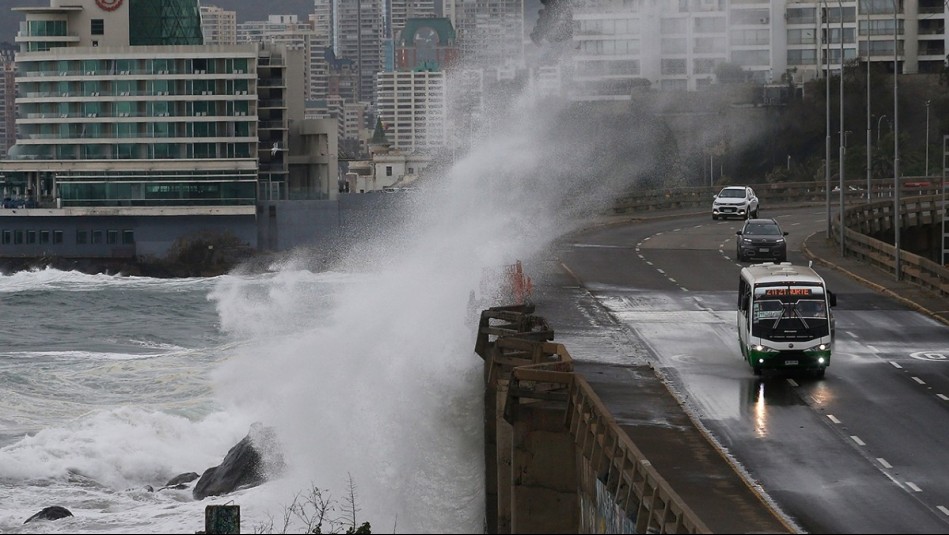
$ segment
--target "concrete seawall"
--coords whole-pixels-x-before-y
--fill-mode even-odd
[[[484,359],[485,405],[486,528],[489,533],[732,533],[751,532],[790,533],[794,531],[699,430],[649,366],[620,366],[574,363],[565,346],[551,342],[554,333],[544,318],[534,315],[533,305],[490,308],[482,312],[475,351]]]

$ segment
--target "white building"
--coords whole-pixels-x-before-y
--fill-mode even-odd
[[[377,109],[378,115],[386,129],[386,135],[393,148],[408,153],[420,152],[430,153],[445,146],[447,141],[446,122],[446,97],[445,72],[441,71],[397,71],[378,73]]]
[[[230,45],[237,44],[237,15],[235,11],[225,10],[219,7],[209,6],[200,6],[201,20],[201,26],[205,44],[215,44]]]

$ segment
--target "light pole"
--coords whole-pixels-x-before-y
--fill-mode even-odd
[[[866,199],[868,203],[871,199],[871,135],[872,131],[871,106],[871,96],[870,79],[871,71],[870,67],[871,61],[870,36],[871,35],[870,24],[870,15],[869,2],[867,2],[867,13],[866,40],[867,54],[866,58],[867,64],[867,107],[866,111],[867,119],[866,146],[866,174],[867,178]]]
[[[880,144],[881,123],[884,118],[886,118],[886,115],[884,114],[879,118],[878,123],[878,144]]]
[[[789,155],[787,155],[787,170],[790,171],[791,161],[791,156]]]
[[[839,243],[841,256],[845,255],[844,240],[845,235],[844,220],[844,205],[845,193],[844,189],[845,161],[845,148],[846,142],[844,130],[844,63],[845,59],[844,40],[844,18],[842,0],[837,0],[839,8],[838,14],[840,18],[840,72],[839,95],[839,120],[840,122],[839,157]]]
[[[898,37],[899,33],[898,16],[898,0],[892,0],[893,5],[894,29],[894,65],[893,70],[894,116],[893,128],[894,146],[894,224],[895,268],[895,276],[897,281],[901,280],[900,222],[901,216],[900,204],[899,155],[899,125],[898,102]]]
[[[931,100],[927,100],[925,106],[926,104],[926,135],[925,158],[926,159],[925,166],[925,175],[928,179],[929,175],[929,129],[930,131],[929,122],[929,112],[930,108]]]
[[[830,107],[830,61],[829,26],[828,22],[829,16],[829,12],[826,0],[824,0],[824,6],[823,21],[825,28],[824,34],[826,67],[825,72],[825,76],[826,94],[825,99],[826,105],[825,118],[826,122],[825,129],[825,185],[826,207],[826,238],[829,240],[832,234],[830,201],[831,193],[830,182],[831,148]]]

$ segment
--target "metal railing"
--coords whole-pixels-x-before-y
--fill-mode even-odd
[[[855,256],[897,276],[896,247],[869,235],[894,228],[893,201],[894,188],[891,179],[872,180],[868,196],[865,180],[848,181],[844,183],[846,206],[844,212],[845,229],[844,238],[844,254]],[[942,224],[949,214],[945,198],[946,185],[941,177],[902,177],[900,195],[900,229],[923,224]],[[720,188],[701,187],[697,188],[678,188],[661,191],[643,191],[620,198],[612,207],[613,214],[626,214],[684,208],[711,209],[712,197]],[[949,267],[901,249],[899,279],[912,282],[930,291],[949,297]],[[763,207],[775,204],[812,204],[825,202],[826,190],[824,181],[763,184],[752,185]],[[833,228],[832,239],[839,240],[839,218],[831,222]]]

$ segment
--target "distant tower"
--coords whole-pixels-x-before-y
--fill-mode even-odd
[[[201,6],[201,26],[205,45],[218,44],[229,45],[236,44],[236,29],[237,25],[236,18],[236,11],[230,11],[214,6]]]
[[[383,70],[384,7],[383,0],[337,0],[334,11],[334,24],[333,35],[335,56],[341,60],[352,60],[355,65],[358,78],[357,99],[362,102],[372,102],[374,98],[375,74]]]

